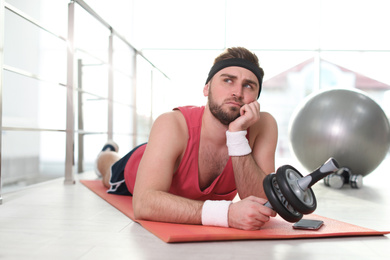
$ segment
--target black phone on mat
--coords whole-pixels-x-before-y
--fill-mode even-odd
[[[316,230],[320,229],[324,222],[320,220],[302,219],[300,220],[294,224],[293,223],[293,228],[295,229],[312,230]]]

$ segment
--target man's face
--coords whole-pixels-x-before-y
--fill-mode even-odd
[[[211,112],[223,125],[228,125],[240,116],[240,109],[244,104],[248,104],[256,100],[258,95],[259,87],[258,81],[255,75],[250,71],[244,68],[238,67],[227,67],[216,73],[210,82],[205,87],[204,92],[205,96],[208,96],[208,104]]]

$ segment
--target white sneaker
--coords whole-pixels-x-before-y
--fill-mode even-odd
[[[94,170],[97,176],[100,178],[102,177],[102,175],[98,169],[97,164],[99,158],[101,153],[109,149],[110,150],[116,152],[120,151],[119,150],[119,147],[114,141],[110,140],[106,142],[102,149],[97,156],[97,157],[94,164]]]

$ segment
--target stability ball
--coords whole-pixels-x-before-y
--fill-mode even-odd
[[[352,174],[365,176],[372,172],[383,160],[389,150],[390,144],[390,128],[389,121],[384,112],[378,104],[362,92],[353,90],[337,89],[317,92],[310,96],[295,110],[293,115],[289,124],[289,133],[290,147],[298,160],[307,170],[311,171],[320,165],[329,158],[334,157],[341,167],[347,167],[351,170]]]

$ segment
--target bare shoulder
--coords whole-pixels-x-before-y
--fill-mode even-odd
[[[180,134],[188,135],[188,133],[185,119],[183,115],[180,111],[176,110],[174,110],[160,115],[155,121],[153,125],[152,130],[156,130],[165,132],[166,131],[171,131]]]
[[[260,112],[260,119],[254,125],[250,127],[250,138],[253,143],[256,139],[264,139],[262,138],[268,139],[268,140],[277,138],[277,131],[278,133],[277,123],[275,119],[270,113],[266,112]]]
[[[188,131],[186,131],[186,122],[181,112],[173,111],[161,115],[156,119],[152,127],[146,148],[139,165],[134,190],[134,198],[142,198],[142,194],[147,191],[168,191],[171,185],[172,177],[179,164],[186,147]]]
[[[261,112],[260,119],[257,123],[250,128],[250,136],[249,141],[252,148],[252,153],[255,160],[257,164],[266,173],[275,172],[275,154],[278,138],[278,132],[277,123],[274,117],[269,113],[265,112]]]
[[[259,133],[268,129],[269,130],[277,130],[277,123],[275,119],[270,113],[266,112],[260,112],[260,118],[258,122],[257,121],[255,125],[253,125],[254,131],[255,133],[259,134]],[[252,131],[252,126],[251,129]]]
[[[260,112],[260,121],[261,121],[265,120],[264,121],[269,123],[270,124],[275,124],[276,126],[276,121],[274,117],[268,112]]]
[[[186,123],[185,119],[183,115],[180,111],[174,111],[168,112],[161,115],[156,119],[152,127],[150,134],[149,141],[148,145],[155,147],[161,146],[165,146],[165,149],[169,149],[168,147],[172,148],[179,152],[185,147],[188,139],[188,132]]]

